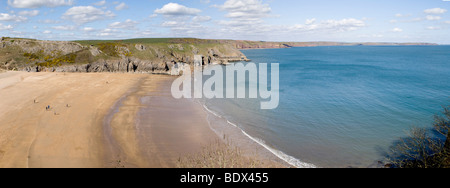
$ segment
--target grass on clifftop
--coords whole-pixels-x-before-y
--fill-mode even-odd
[[[119,55],[124,55],[144,60],[160,60],[165,58],[180,57],[191,57],[193,60],[192,54],[201,54],[205,55],[209,53],[208,49],[214,49],[223,53],[232,53],[234,49],[231,46],[220,40],[212,40],[189,38],[139,38],[135,39],[115,40],[90,40],[72,41],[85,46],[93,46],[98,48],[105,56],[101,57],[105,59],[119,57]],[[126,53],[122,53],[117,50],[118,47],[125,47],[128,49]],[[146,50],[139,50],[134,46],[138,44],[144,46]]]
[[[116,40],[88,40],[72,41],[79,43],[83,45],[97,45],[103,43],[116,43],[135,44],[146,44],[165,43],[177,43],[174,41],[178,39],[172,38],[138,38],[136,39]]]
[[[125,57],[130,57],[151,62],[155,64],[159,64],[172,61],[181,61],[189,63],[193,63],[194,55],[203,55],[205,56],[214,54],[215,57],[235,57],[241,55],[239,51],[231,44],[224,40],[214,40],[190,38],[142,38],[119,40],[80,40],[71,42],[85,46],[81,50],[68,54],[64,54],[57,48],[51,52],[37,40],[31,39],[24,39],[3,37],[2,39],[4,44],[8,44],[6,48],[0,48],[0,62],[3,62],[0,67],[7,70],[15,70],[30,66],[53,67],[78,64],[87,64],[102,60],[116,60]]]

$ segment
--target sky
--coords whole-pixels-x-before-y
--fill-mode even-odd
[[[324,41],[347,42],[429,42],[443,44],[450,44],[450,0],[267,0],[93,0],[0,0],[0,36],[31,38],[45,40],[78,40],[101,39],[155,38],[172,37],[188,37],[208,39],[223,39],[269,41]]]

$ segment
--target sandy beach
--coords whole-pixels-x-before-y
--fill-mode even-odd
[[[0,167],[26,168],[59,167],[175,167],[175,163],[181,156],[198,152],[204,147],[218,138],[209,128],[205,113],[198,104],[190,100],[176,100],[171,97],[169,87],[174,78],[167,76],[136,74],[115,74],[101,73],[91,74],[69,73],[41,73],[8,72],[0,74],[0,148]],[[50,105],[49,111],[45,108]]]
[[[221,138],[210,127],[207,113],[199,103],[191,99],[175,100],[170,93],[170,87],[175,77],[159,75],[140,74],[84,73],[45,73],[5,72],[0,74],[0,143],[0,168],[140,168],[172,168],[177,167],[177,161],[184,156],[196,155],[213,143],[221,142]]]
[[[133,86],[146,76],[142,75],[84,74],[40,73],[8,72],[0,74],[0,121],[0,167],[38,168],[43,167],[103,167],[105,163],[105,152],[102,123],[111,106]],[[49,110],[45,110],[47,106],[51,106]]]
[[[177,100],[172,97],[170,87],[175,77],[156,75],[145,77],[139,84],[115,104],[105,119],[105,127],[106,142],[111,146],[107,152],[107,156],[114,157],[106,161],[115,161],[107,167],[128,167],[163,168],[174,168],[178,159],[183,156],[194,154],[201,152],[202,148],[218,139],[214,132],[209,128],[205,113],[197,103],[190,99]],[[112,138],[107,136],[112,134]]]

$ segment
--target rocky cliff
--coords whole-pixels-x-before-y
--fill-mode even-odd
[[[36,72],[48,71],[61,72],[124,72],[170,74],[176,74],[183,71],[178,69],[183,68],[183,65],[206,64],[226,64],[230,62],[245,61],[250,61],[239,49],[256,49],[302,47],[325,46],[360,46],[369,45],[373,46],[380,45],[436,45],[428,43],[352,43],[330,42],[275,42],[232,40],[211,40],[187,38],[167,39],[159,39],[155,38],[108,41],[43,41],[31,39],[23,39],[2,37],[0,43],[0,69]]]
[[[194,56],[201,57],[201,64],[225,64],[236,61],[248,61],[247,57],[232,45],[225,43],[214,43],[208,42],[198,39],[167,39],[163,41],[155,39],[137,39],[117,41],[76,41],[72,42],[60,41],[42,41],[30,39],[16,39],[3,37],[0,44],[0,69],[25,71],[34,72],[122,72],[145,73],[172,74],[181,72],[173,69],[178,69],[180,64],[194,65]]]

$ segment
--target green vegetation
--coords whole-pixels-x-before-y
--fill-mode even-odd
[[[221,44],[231,42],[227,40],[209,40],[205,39],[187,38],[136,38],[136,39],[114,40],[86,40],[72,41],[83,45],[93,45],[95,46],[104,43],[111,43],[130,44],[166,44],[164,45],[171,44]]]
[[[136,38],[138,39],[116,40],[93,40],[73,41],[87,47],[90,46],[97,47],[105,55],[100,57],[105,59],[116,58],[121,56],[130,57],[135,57],[144,60],[155,60],[160,59],[163,57],[183,57],[190,57],[194,52],[200,54],[208,54],[208,49],[216,49],[222,53],[226,53],[235,50],[230,44],[228,48],[223,46],[227,45],[225,41],[217,40],[209,40],[190,38]],[[134,46],[138,44],[144,46],[146,50],[139,50]]]
[[[216,143],[204,148],[200,153],[192,155],[181,157],[177,162],[177,167],[180,168],[271,168],[284,167],[280,164],[273,163],[271,164],[267,164],[261,161],[254,158],[245,156],[239,148],[235,147],[230,143],[225,144],[220,141],[216,141]]]
[[[7,37],[2,37],[2,40],[25,40],[32,41],[36,41],[36,39],[22,38]]]
[[[87,50],[83,50],[76,53],[77,54],[75,58],[75,63],[78,64],[88,64],[92,62],[94,62],[94,57],[89,50],[85,49]]]
[[[35,54],[29,53],[24,53],[23,56],[28,58],[28,59],[32,61],[39,60],[39,56]]]
[[[108,42],[106,43],[102,43],[98,44],[98,48],[104,53],[109,56],[115,57],[119,57],[119,53],[117,51],[117,47],[119,46],[123,46],[123,44],[117,43]]]
[[[28,60],[27,64],[33,64],[37,66],[46,67],[51,67],[60,66],[64,64],[73,64],[76,62],[77,54],[74,53],[66,55],[61,55],[61,52],[52,52],[52,55],[44,55],[44,53],[42,49],[41,51],[40,51],[36,53],[24,53],[23,56],[27,58],[28,58]]]
[[[33,39],[23,39],[3,37],[2,44],[4,48],[0,48],[0,62],[5,62],[4,65],[0,65],[1,68],[8,70],[14,69],[22,70],[31,66],[52,67],[73,64],[83,65],[95,62],[109,60],[117,60],[124,57],[130,57],[145,61],[150,61],[153,65],[163,66],[162,64],[172,61],[181,61],[193,64],[194,54],[210,55],[214,54],[217,59],[242,55],[229,41],[223,40],[207,40],[191,38],[143,38],[123,40],[90,40],[67,42],[38,41]],[[63,44],[65,49],[60,49]],[[79,43],[82,47],[80,49]]]
[[[72,41],[79,43],[83,45],[93,45],[95,46],[101,44],[108,43],[112,43],[119,44],[117,43],[126,44],[135,44],[139,43],[144,44],[166,43],[174,43],[171,41],[175,40],[172,38],[137,38],[137,39],[117,40],[90,40]]]
[[[450,106],[448,106],[443,109],[442,116],[436,116],[434,125],[432,129],[418,128],[413,128],[410,132],[409,136],[398,141],[391,147],[391,150],[387,157],[391,167],[396,168],[450,168]]]

